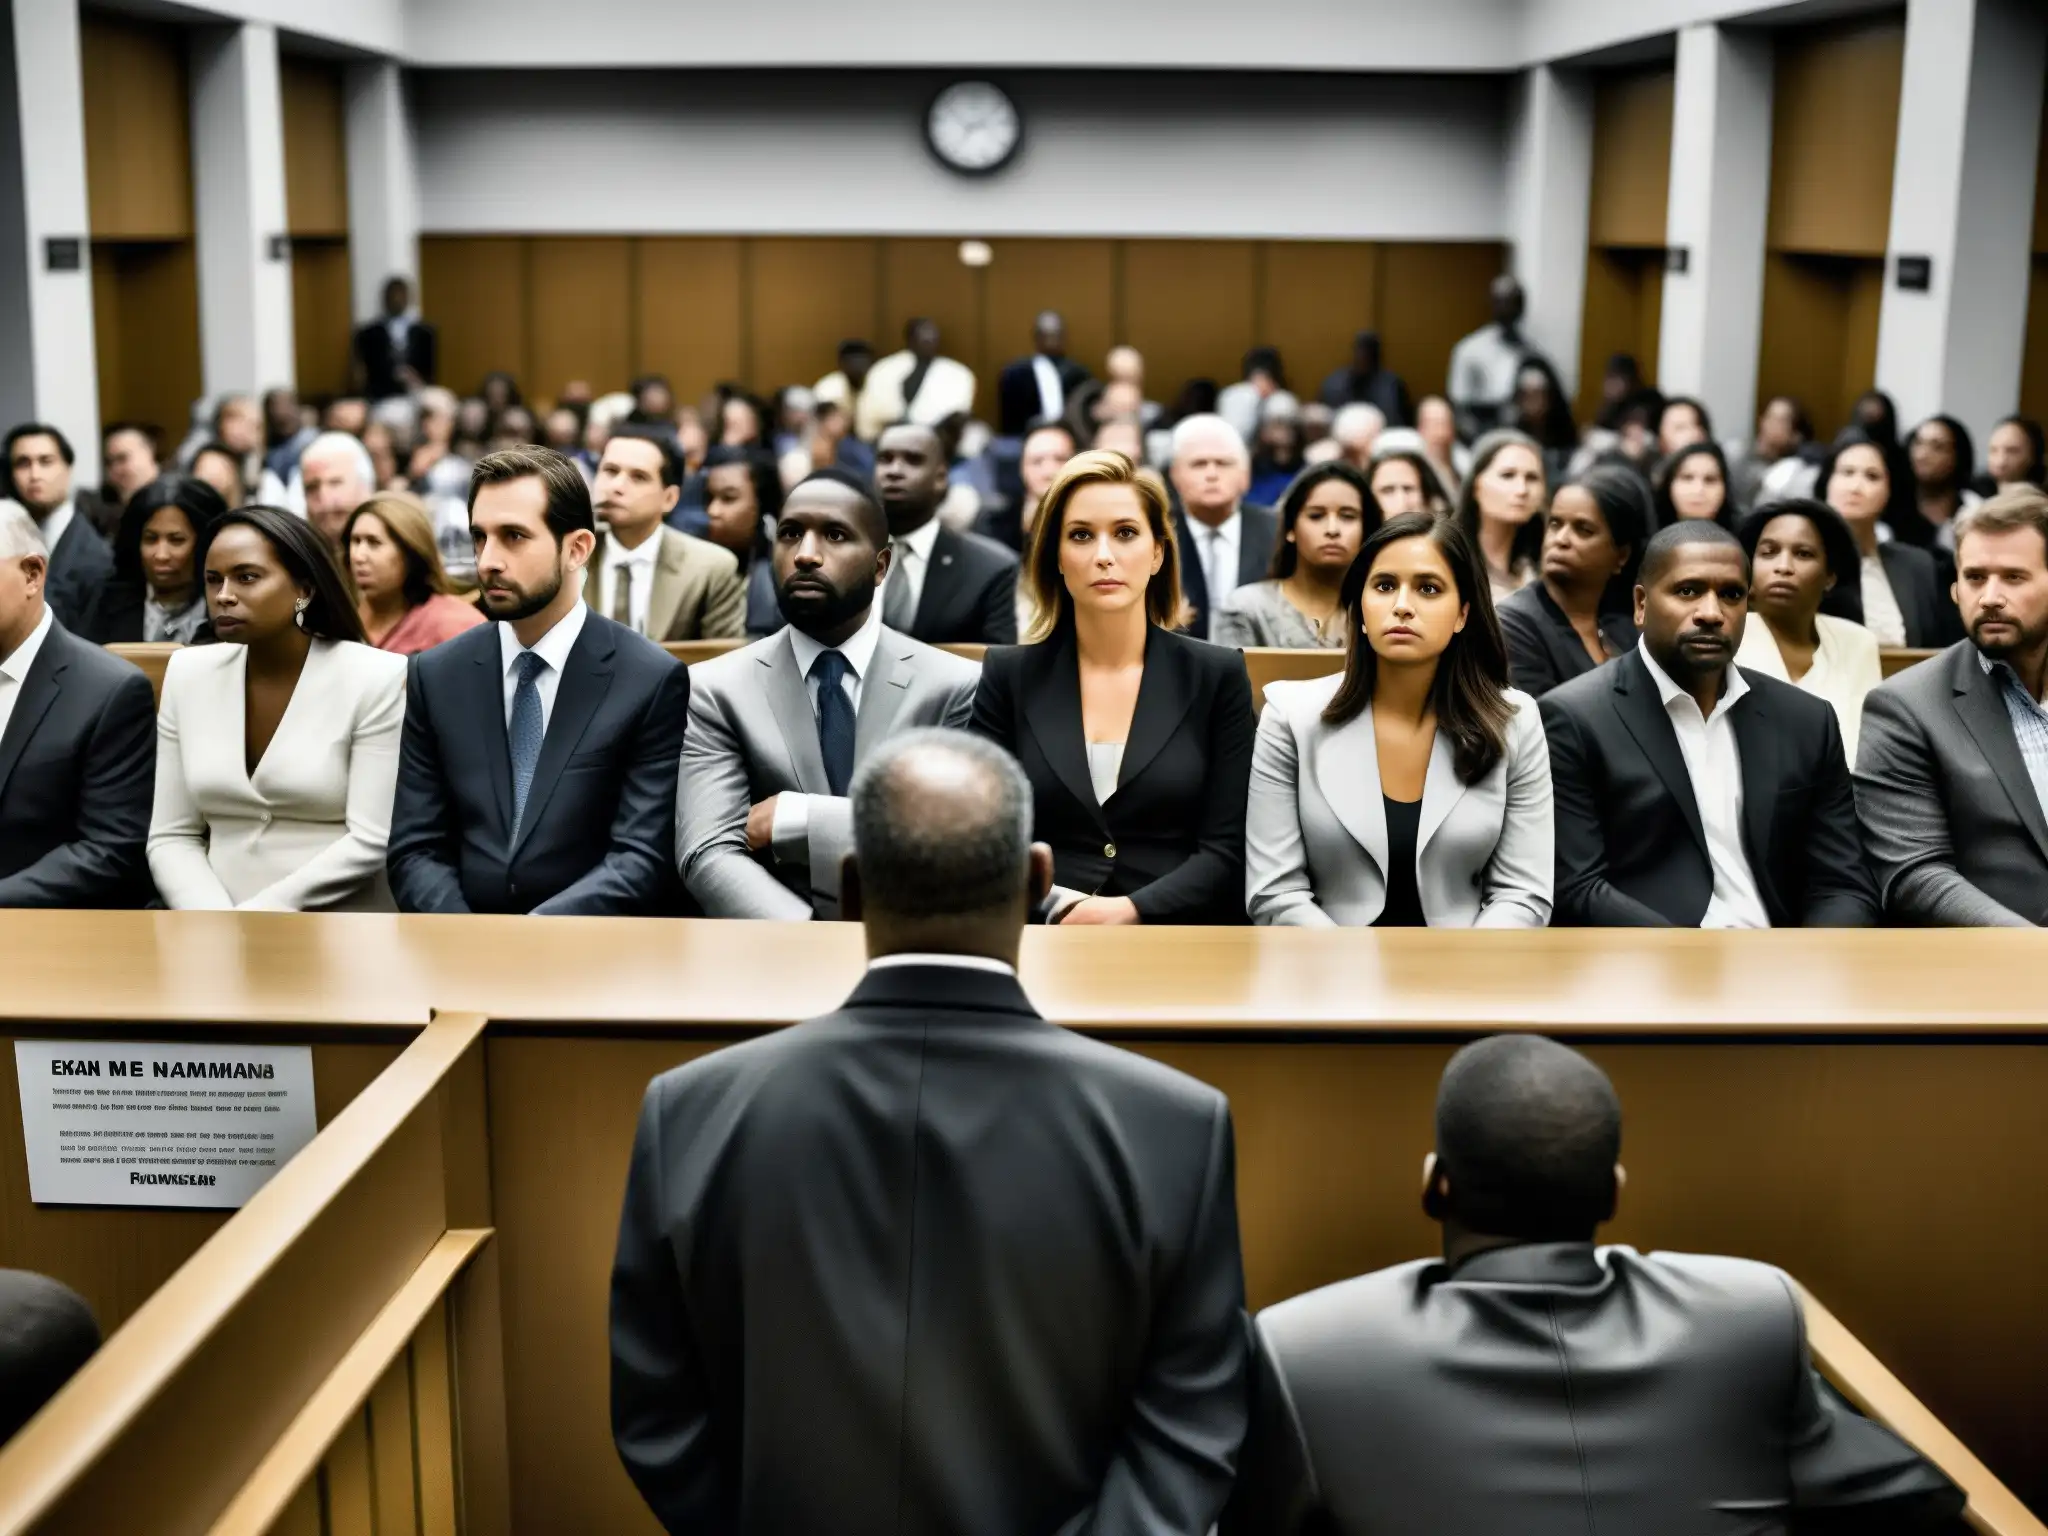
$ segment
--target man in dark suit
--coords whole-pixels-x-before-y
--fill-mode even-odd
[[[1413,418],[1409,394],[1403,379],[1382,367],[1380,337],[1375,330],[1361,330],[1355,336],[1352,362],[1328,375],[1321,385],[1318,398],[1334,412],[1351,403],[1368,403],[1379,409],[1390,427],[1410,426]]]
[[[1048,309],[1035,318],[1033,355],[1007,364],[999,376],[999,434],[1010,438],[1020,437],[1034,420],[1057,420],[1063,418],[1076,390],[1090,379],[1089,369],[1066,356],[1066,335],[1062,316]]]
[[[358,388],[372,402],[414,391],[437,380],[437,332],[412,311],[410,282],[403,276],[392,276],[383,288],[383,316],[356,329],[353,345],[353,364]]]
[[[2015,486],[1964,513],[1956,522],[1958,578],[1954,590],[1970,638],[1895,677],[1866,696],[1855,784],[1857,808],[1885,912],[1898,921],[1929,925],[2026,927],[2048,925],[2048,707],[2041,702],[2048,693],[2048,496],[2029,486]]]
[[[0,507],[0,907],[103,908],[142,906],[151,896],[145,853],[152,808],[157,743],[154,698],[142,671],[66,631],[43,598],[47,564],[39,532],[23,510]]]
[[[1963,1507],[1962,1493],[1896,1435],[1850,1410],[1813,1372],[1798,1289],[1782,1271],[1742,1259],[1595,1247],[1596,1227],[1613,1217],[1622,1186],[1620,1104],[1606,1075],[1578,1053],[1538,1036],[1496,1036],[1463,1048],[1445,1071],[1436,1106],[1436,1149],[1425,1162],[1423,1210],[1443,1228],[1443,1259],[1409,1262],[1268,1307],[1254,1322],[1252,1418],[1224,1536],[1341,1536],[1385,1532],[1455,1532],[1459,1536],[1710,1536],[1737,1530],[1772,1536],[1824,1516],[1829,1530],[1947,1529]]]
[[[115,574],[110,547],[75,501],[73,489],[74,450],[64,435],[54,426],[33,422],[15,426],[6,436],[5,449],[13,495],[39,527],[47,558],[43,596],[61,624],[75,633],[88,633],[104,590]]]
[[[469,513],[484,608],[499,623],[481,626],[413,658],[387,861],[391,887],[401,911],[624,915],[662,912],[674,906],[673,815],[676,773],[687,719],[689,680],[686,670],[657,645],[592,611],[581,599],[581,583],[596,540],[590,493],[576,465],[552,449],[518,448],[484,456],[471,471]]]
[[[1182,591],[1195,612],[1188,632],[1207,640],[1212,612],[1238,587],[1266,578],[1279,532],[1274,512],[1242,501],[1250,483],[1250,461],[1242,436],[1220,415],[1197,415],[1183,419],[1173,430],[1170,476],[1179,501],[1175,511],[1176,537],[1181,551]]]
[[[1017,641],[1015,599],[1019,557],[981,534],[953,532],[936,517],[949,485],[944,443],[932,428],[903,423],[885,429],[876,443],[875,489],[889,521],[893,565],[883,589],[883,620],[889,627],[928,644],[965,643],[1008,644]]]
[[[1735,928],[1871,926],[1878,920],[1876,893],[1866,866],[1839,726],[1828,702],[1732,663],[1747,613],[1749,569],[1738,540],[1711,522],[1680,522],[1658,532],[1647,545],[1635,589],[1639,647],[1543,695],[1540,704],[1551,755],[1556,827],[1556,918],[1559,925]]]
[[[865,921],[871,968],[840,1012],[704,1056],[655,1080],[645,1098],[631,1163],[611,1288],[612,1427],[626,1469],[668,1531],[887,1533],[1207,1532],[1224,1502],[1245,1420],[1245,1343],[1229,1106],[1212,1088],[1041,1019],[1014,974],[1024,916],[1049,888],[1050,853],[1029,841],[1031,790],[1007,753],[956,731],[920,730],[892,738],[854,777],[854,853],[842,881],[844,911]]]

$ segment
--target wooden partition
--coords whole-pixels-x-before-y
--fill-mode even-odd
[[[1587,282],[1582,324],[1580,386],[1576,403],[1577,419],[1588,422],[1598,413],[1605,359],[1617,352],[1634,354],[1646,381],[1656,381],[1659,350],[1675,73],[1669,64],[1603,73],[1596,82]]]
[[[2031,244],[2032,258],[2019,412],[2036,420],[2048,419],[2048,99],[2044,99],[2034,201],[2034,215]]]
[[[279,60],[282,106],[288,231],[291,239],[295,355],[298,387],[306,395],[331,395],[348,390],[353,310],[349,266],[344,65],[334,59],[286,54]]]

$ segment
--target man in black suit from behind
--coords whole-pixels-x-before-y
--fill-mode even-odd
[[[1006,365],[999,376],[999,434],[1011,438],[1022,436],[1034,420],[1057,420],[1063,418],[1076,390],[1090,379],[1089,369],[1067,357],[1065,324],[1059,312],[1048,310],[1037,315],[1034,326],[1034,354]]]
[[[67,438],[54,426],[32,421],[13,427],[6,436],[5,453],[12,493],[37,524],[47,556],[43,596],[59,622],[75,633],[87,633],[95,616],[102,593],[115,574],[111,550],[75,496],[73,481],[75,453]]]
[[[1555,920],[1559,925],[1733,928],[1874,926],[1880,910],[1866,863],[1842,738],[1831,704],[1796,687],[1733,665],[1747,613],[1750,567],[1736,538],[1712,523],[1694,521],[1662,528],[1646,546],[1635,591],[1639,647],[1545,694],[1539,701],[1551,756],[1556,828]]]
[[[1277,541],[1277,518],[1272,510],[1242,501],[1250,485],[1250,459],[1242,436],[1221,415],[1201,414],[1185,418],[1173,428],[1170,476],[1177,498],[1174,519],[1184,594],[1195,613],[1187,631],[1198,638],[1209,639],[1211,614],[1237,588],[1266,578]]]
[[[882,590],[884,624],[928,644],[966,643],[1011,644],[1017,641],[1015,599],[1018,555],[980,534],[955,532],[937,519],[948,488],[948,468],[942,439],[931,428],[903,423],[886,428],[876,443],[875,490],[889,521],[893,567]]]
[[[138,668],[73,635],[58,622],[44,596],[48,563],[40,533],[25,511],[0,507],[0,908],[109,908],[142,906],[151,896],[145,853],[152,808],[157,744],[154,697],[148,680]]]
[[[842,911],[865,922],[869,970],[839,1012],[699,1058],[654,1080],[645,1097],[629,1172],[611,1293],[613,1435],[627,1470],[666,1529],[677,1533],[976,1533],[1206,1533],[1223,1505],[1245,1423],[1245,1346],[1230,1110],[1220,1093],[1168,1069],[1046,1022],[1015,977],[1022,924],[1050,886],[1050,851],[1029,841],[1031,791],[1015,761],[995,746],[954,731],[921,730],[894,737],[857,773],[852,790],[855,853],[842,876]]]
[[[383,315],[357,328],[353,344],[353,366],[359,389],[372,402],[412,392],[435,382],[437,370],[437,331],[412,312],[411,284],[406,277],[395,275],[388,280],[383,291]]]
[[[470,474],[469,515],[484,610],[495,620],[412,658],[387,861],[391,887],[401,912],[632,915],[664,912],[675,905],[673,833],[676,775],[687,719],[689,674],[661,647],[588,608],[580,593],[597,534],[588,487],[574,463],[550,449],[524,446],[484,456]]]

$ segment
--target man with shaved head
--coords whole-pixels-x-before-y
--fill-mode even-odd
[[[646,1094],[631,1161],[611,1291],[612,1427],[626,1470],[669,1532],[977,1533],[1207,1533],[1223,1506],[1244,1427],[1246,1344],[1229,1107],[1215,1089],[1042,1019],[1016,978],[1022,927],[1051,884],[1051,851],[1031,841],[1031,786],[1002,748],[957,731],[922,730],[896,734],[860,767],[850,791],[854,854],[842,879],[842,910],[865,923],[868,971],[839,1012],[699,1057],[655,1080]],[[792,964],[822,964],[818,947],[792,937]]]
[[[1712,522],[1684,521],[1661,529],[1646,545],[1635,590],[1638,648],[1547,693],[1540,702],[1551,755],[1556,827],[1555,924],[1729,928],[1874,926],[1879,919],[1876,889],[1868,871],[1840,729],[1827,700],[1733,663],[1747,615],[1751,571],[1739,541]]]
[[[893,558],[881,600],[883,620],[892,628],[932,645],[955,643],[1011,644],[1017,641],[1015,598],[1019,556],[990,538],[947,528],[936,515],[949,487],[947,454],[941,436],[930,427],[901,422],[884,430],[876,443],[874,490],[887,519]]]
[[[1859,1416],[1820,1382],[1811,1364],[1797,1288],[1780,1270],[1741,1259],[1594,1246],[1596,1229],[1614,1217],[1623,1189],[1621,1104],[1607,1075],[1580,1053],[1537,1035],[1495,1036],[1459,1050],[1443,1075],[1436,1104],[1435,1149],[1423,1162],[1423,1212],[1442,1229],[1442,1258],[1398,1265],[1266,1308],[1255,1321],[1251,1426],[1223,1536],[1363,1536],[1385,1532],[1452,1532],[1465,1536],[1716,1536],[1723,1532],[1947,1530],[1964,1503],[1960,1491],[1891,1432]]]

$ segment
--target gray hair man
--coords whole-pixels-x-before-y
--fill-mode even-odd
[[[1375,446],[1386,425],[1386,417],[1378,407],[1365,403],[1350,403],[1340,408],[1333,418],[1330,435],[1337,445],[1341,459],[1364,473],[1369,473]]]
[[[1175,513],[1176,533],[1182,554],[1183,590],[1196,615],[1190,630],[1199,638],[1209,638],[1211,613],[1238,587],[1265,578],[1277,537],[1277,519],[1271,510],[1243,504],[1250,485],[1250,459],[1241,433],[1220,415],[1198,414],[1183,419],[1172,432],[1170,474],[1181,504]]]
[[[375,469],[367,448],[357,437],[341,432],[322,432],[309,443],[300,456],[299,477],[303,494],[305,515],[339,551],[342,535],[351,514],[375,489]]]

